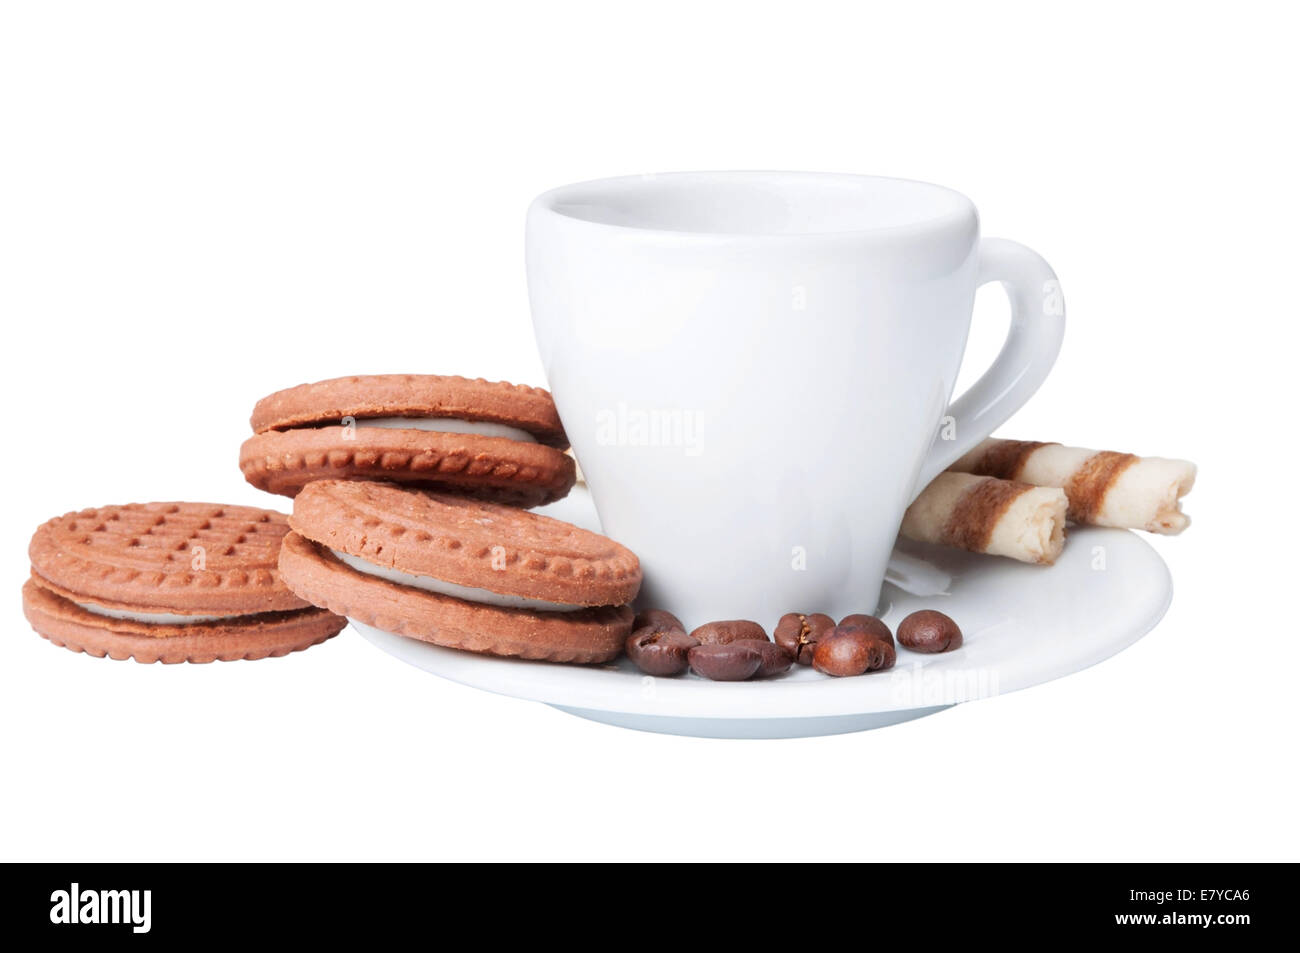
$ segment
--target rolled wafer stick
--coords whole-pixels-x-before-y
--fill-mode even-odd
[[[957,461],[951,470],[1064,489],[1069,502],[1068,518],[1075,523],[1137,529],[1168,535],[1178,534],[1190,524],[1190,518],[1182,512],[1180,499],[1192,489],[1197,467],[1188,461],[1061,446],[1057,443],[988,439]]]
[[[945,472],[936,477],[906,510],[900,533],[908,539],[957,547],[973,552],[1004,556],[1030,563],[1052,564],[1063,548],[1067,505],[1066,494],[1061,490],[963,473]]]

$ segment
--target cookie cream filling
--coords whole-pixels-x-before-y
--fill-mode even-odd
[[[462,433],[504,438],[522,442],[537,443],[536,437],[521,429],[499,423],[486,421],[473,421],[457,418],[378,417],[376,418],[354,418],[356,427],[372,427],[392,429],[410,429],[433,432]]]
[[[237,613],[217,615],[185,615],[170,613],[111,609],[91,603],[75,602],[77,606],[91,613],[115,619],[162,625],[178,625],[218,621],[246,616],[251,613]]]
[[[352,555],[334,550],[330,550],[338,559],[355,570],[399,584],[459,599],[502,607],[556,612],[581,610],[587,607],[581,605],[559,603],[493,592],[482,588],[464,586],[428,576],[421,576],[386,567],[379,566]]]

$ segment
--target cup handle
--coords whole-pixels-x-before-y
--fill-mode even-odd
[[[1011,321],[1007,339],[993,364],[959,399],[952,403],[921,468],[913,496],[919,494],[932,479],[990,435],[1030,398],[1044,381],[1059,352],[1064,332],[1064,303],[1056,276],[1045,260],[1026,246],[1005,239],[985,238],[980,243],[977,286],[1000,280],[1008,295],[1011,307]]]

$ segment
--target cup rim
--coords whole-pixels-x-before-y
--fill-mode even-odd
[[[537,196],[529,206],[528,219],[547,216],[575,228],[601,230],[627,237],[642,236],[686,242],[748,241],[765,242],[865,238],[884,236],[893,238],[938,230],[972,220],[978,222],[978,212],[973,202],[961,192],[925,180],[851,173],[768,170],[702,170],[618,176],[586,180],[553,188]],[[602,193],[614,195],[634,188],[645,189],[656,183],[675,184],[691,180],[726,182],[757,182],[767,179],[786,185],[793,183],[885,183],[936,193],[950,207],[938,213],[895,224],[871,224],[848,228],[833,228],[803,231],[760,231],[679,229],[654,225],[606,222],[571,214],[560,207],[566,204],[584,204],[575,200]]]

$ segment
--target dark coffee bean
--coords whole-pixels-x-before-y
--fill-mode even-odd
[[[720,681],[738,681],[747,679],[755,675],[763,665],[764,657],[759,647],[745,641],[728,643],[713,643],[698,645],[689,650],[688,656],[690,668],[699,676]]]
[[[858,626],[837,626],[831,633],[820,639],[814,651],[813,667],[825,674],[839,677],[854,676],[891,667],[895,660],[894,645]]]
[[[799,664],[811,665],[816,641],[835,627],[834,619],[822,613],[807,614],[799,613],[787,613],[779,621],[774,634],[776,643],[790,653]]]
[[[656,676],[669,676],[681,674],[688,668],[688,650],[699,643],[679,628],[659,629],[652,625],[647,625],[633,632],[625,642],[626,653],[642,672]]]
[[[762,656],[762,663],[755,677],[769,677],[784,673],[790,669],[794,660],[791,654],[784,648],[771,641],[745,640],[740,640],[728,644],[752,646],[759,650]]]
[[[853,614],[846,617],[840,621],[839,626],[856,626],[864,629],[869,633],[876,635],[893,645],[894,637],[888,626],[879,618],[865,614]]]
[[[702,644],[725,644],[739,640],[748,640],[769,641],[766,632],[758,623],[746,620],[727,620],[707,623],[693,630],[690,635]]]
[[[654,626],[660,630],[667,631],[675,629],[685,632],[686,628],[679,618],[665,610],[652,608],[643,610],[635,615],[633,626],[634,632],[647,626]]]
[[[955,650],[962,645],[963,637],[960,628],[949,616],[934,610],[920,610],[909,615],[900,623],[898,631],[898,640],[905,648],[922,653],[938,653]]]

